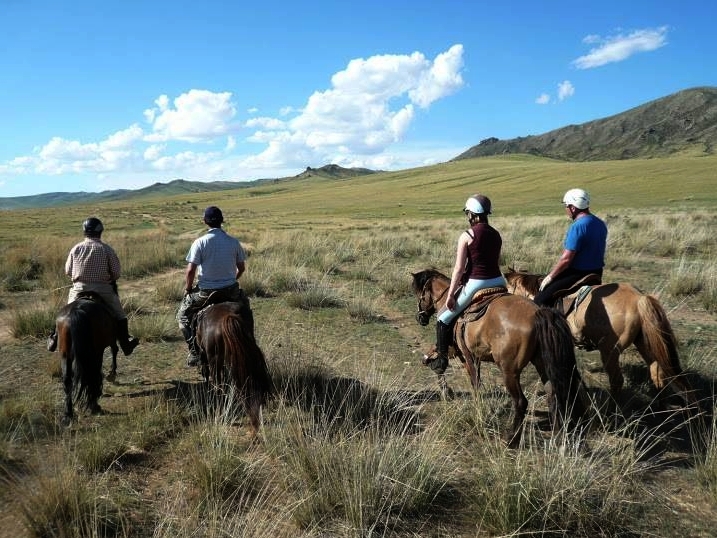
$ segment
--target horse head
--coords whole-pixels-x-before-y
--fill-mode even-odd
[[[516,270],[510,266],[503,274],[508,286],[510,293],[525,296],[531,298],[537,294],[540,283],[542,280],[542,276],[537,274],[529,273],[522,270]]]
[[[431,316],[436,312],[436,303],[439,301],[443,294],[437,297],[434,296],[433,282],[436,276],[443,276],[437,271],[431,269],[412,274],[413,278],[412,287],[414,293],[418,299],[418,311],[416,315],[416,320],[421,326],[425,326],[429,324]]]

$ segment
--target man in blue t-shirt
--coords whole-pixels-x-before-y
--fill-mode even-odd
[[[534,302],[542,306],[547,306],[553,303],[553,296],[556,291],[569,287],[588,274],[596,274],[601,279],[603,270],[607,236],[607,228],[605,223],[598,217],[590,213],[589,207],[590,199],[586,191],[577,188],[567,191],[563,199],[566,210],[573,222],[568,230],[564,243],[564,249],[559,259],[541,283],[538,294],[534,297]]]
[[[208,305],[226,301],[236,302],[242,305],[242,316],[248,325],[253,336],[253,316],[248,298],[237,282],[246,269],[246,254],[239,240],[226,233],[221,227],[223,215],[219,207],[211,206],[204,211],[204,223],[210,228],[207,232],[193,242],[186,257],[187,265],[185,273],[185,293],[176,316],[178,323],[189,349],[187,365],[191,367],[199,364],[201,359],[198,349],[196,348],[192,321],[197,312]],[[193,285],[197,276],[197,287]]]

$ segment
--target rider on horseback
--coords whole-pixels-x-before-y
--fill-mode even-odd
[[[590,199],[589,194],[582,189],[575,188],[567,191],[563,198],[563,202],[570,218],[573,222],[568,229],[564,242],[564,249],[559,259],[541,282],[538,294],[534,298],[535,303],[542,306],[549,306],[553,303],[555,293],[559,291],[570,287],[588,275],[596,275],[598,280],[602,278],[607,235],[607,227],[604,221],[592,214],[589,209]]]
[[[507,287],[499,266],[499,262],[502,240],[500,233],[488,224],[488,216],[491,212],[491,203],[487,196],[476,194],[467,199],[464,210],[471,228],[461,233],[458,240],[455,262],[447,295],[446,309],[438,313],[436,328],[436,351],[426,359],[433,370],[440,374],[444,373],[448,365],[448,348],[452,341],[452,330],[455,319],[469,306],[474,295],[478,290],[495,287]],[[460,285],[460,293],[455,297]]]
[[[242,316],[248,325],[253,336],[253,316],[248,298],[237,282],[245,270],[246,254],[239,240],[226,233],[220,226],[224,220],[221,210],[215,206],[209,206],[204,213],[204,223],[210,228],[207,232],[193,242],[186,257],[187,265],[185,275],[185,294],[178,310],[176,318],[189,349],[187,365],[191,367],[200,364],[201,356],[195,344],[194,319],[197,313],[207,305],[228,301],[239,303],[242,307]],[[198,273],[198,285],[194,287],[194,280]]]
[[[116,282],[120,277],[121,271],[120,262],[116,253],[108,244],[101,241],[101,235],[104,229],[101,221],[95,217],[90,217],[83,222],[83,231],[85,239],[73,246],[68,255],[65,266],[65,272],[71,279],[73,283],[68,296],[68,304],[74,302],[80,295],[92,292],[100,296],[104,303],[110,310],[117,323],[117,338],[125,356],[129,356],[139,343],[137,338],[130,337],[128,330],[128,321],[118,295]],[[55,351],[57,344],[57,336],[54,330],[48,339],[47,347],[49,351]]]

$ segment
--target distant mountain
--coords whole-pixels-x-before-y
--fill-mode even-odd
[[[488,138],[451,160],[506,154],[528,154],[570,161],[618,160],[622,159],[662,157],[678,153],[713,154],[717,145],[717,87],[700,87],[682,91],[650,102],[613,116],[577,125],[571,125],[539,135],[503,140]]]
[[[250,181],[220,181],[210,182],[190,181],[179,179],[164,183],[157,182],[150,186],[134,190],[123,189],[103,191],[98,193],[80,192],[58,192],[27,196],[0,198],[0,210],[20,209],[64,206],[76,204],[128,200],[148,196],[158,195],[171,196],[186,193],[210,192],[250,187],[268,182],[285,181],[307,177],[315,176],[339,179],[350,178],[377,172],[372,170],[361,168],[343,168],[333,163],[316,169],[309,167],[303,172],[293,177],[269,179],[261,179]]]
[[[335,164],[329,164],[317,169],[309,167],[295,178],[305,178],[315,176],[338,179],[346,179],[359,176],[377,173],[378,171],[362,168],[343,168]]]

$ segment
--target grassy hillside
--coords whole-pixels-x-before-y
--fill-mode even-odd
[[[289,228],[301,225],[326,226],[336,217],[360,220],[449,217],[459,214],[466,197],[476,192],[484,193],[492,199],[495,217],[525,215],[559,215],[562,195],[567,189],[577,186],[587,189],[592,195],[594,211],[603,215],[628,209],[653,209],[662,212],[717,205],[717,189],[714,171],[717,167],[717,157],[677,157],[658,159],[572,163],[528,156],[505,156],[501,157],[470,159],[396,172],[382,172],[339,181],[327,177],[315,176],[217,192],[183,193],[171,196],[150,193],[125,201],[77,205],[62,211],[37,209],[0,212],[0,240],[13,242],[16,226],[61,235],[76,232],[86,215],[94,214],[103,219],[108,231],[141,230],[159,227],[181,233],[201,226],[201,212],[206,205],[219,205],[225,212],[228,224],[236,229],[279,227]]]
[[[506,154],[531,154],[573,161],[645,158],[662,157],[677,154],[710,155],[714,153],[717,142],[717,87],[701,87],[681,91],[612,116],[577,125],[566,126],[546,133],[505,140],[490,137],[460,155],[456,159]]]

